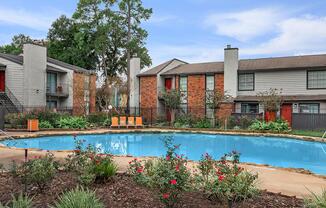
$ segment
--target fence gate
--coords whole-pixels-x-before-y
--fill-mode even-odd
[[[326,128],[326,114],[319,114],[293,113],[292,116],[292,127],[293,129],[306,130],[325,130]]]

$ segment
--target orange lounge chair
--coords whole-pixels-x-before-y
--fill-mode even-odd
[[[111,128],[114,127],[119,127],[119,121],[118,117],[112,117],[111,120]]]
[[[142,117],[136,117],[136,123],[135,127],[144,127],[142,119]]]
[[[120,117],[120,127],[126,127],[127,125],[127,120],[125,116],[121,116],[123,117]]]
[[[131,126],[131,127],[135,127],[135,118],[133,117],[128,117],[128,123],[127,128]]]

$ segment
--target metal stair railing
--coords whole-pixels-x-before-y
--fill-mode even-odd
[[[24,107],[23,106],[11,91],[8,87],[5,87],[5,92],[8,97],[19,112],[23,112],[24,111]]]
[[[325,131],[322,137],[322,139],[324,139],[326,135],[326,131]]]

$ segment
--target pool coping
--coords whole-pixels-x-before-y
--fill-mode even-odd
[[[155,128],[129,129],[102,129],[80,130],[64,130],[50,131],[26,132],[26,134],[18,135],[12,135],[10,136],[16,139],[33,138],[50,136],[77,135],[86,135],[95,134],[97,135],[110,133],[114,134],[125,133],[197,133],[215,135],[230,135],[249,136],[262,137],[260,136],[275,137],[282,137],[286,138],[311,142],[317,142],[326,143],[326,140],[316,137],[303,136],[286,134],[279,134],[267,132],[254,132],[232,131],[222,131],[207,129],[189,129],[181,128],[183,129],[169,128]],[[266,167],[289,171],[303,174],[316,176],[320,178],[326,179],[326,175],[322,175],[314,173],[306,169],[300,168],[287,168],[269,165],[267,164],[259,164],[247,162],[243,162],[242,164],[252,165],[259,167]],[[0,143],[0,149],[26,150],[24,148],[8,147]],[[49,152],[68,153],[72,153],[72,150],[58,150],[54,151]],[[34,148],[27,148],[31,151],[42,152],[48,152],[45,150]],[[116,157],[135,157],[130,155],[113,155]],[[0,142],[9,138],[8,136],[0,137]]]

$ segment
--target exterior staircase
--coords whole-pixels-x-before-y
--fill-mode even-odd
[[[4,107],[5,111],[5,113],[14,113],[23,112],[24,109],[20,102],[18,100],[8,88],[6,86],[5,91],[6,92],[0,92],[0,105],[2,105]]]

